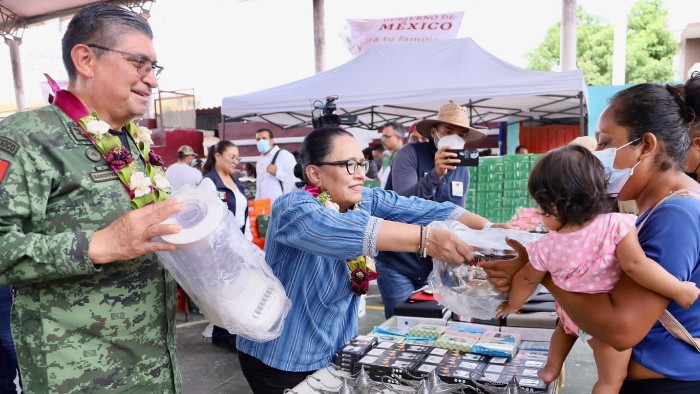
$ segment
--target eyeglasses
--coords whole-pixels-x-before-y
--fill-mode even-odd
[[[227,157],[232,161],[239,161],[240,159],[240,157],[235,155],[224,155]]]
[[[341,166],[345,166],[347,171],[349,175],[353,175],[357,172],[359,168],[362,168],[365,173],[369,170],[369,166],[370,164],[368,160],[358,161],[354,159],[349,159],[351,160],[347,160],[328,162],[319,162],[314,165],[320,166],[324,165]]]
[[[145,56],[131,53],[109,48],[94,44],[86,44],[89,47],[121,54],[125,60],[132,62],[137,68],[137,72],[143,77],[148,76],[153,71],[155,77],[158,78],[164,68]]]
[[[394,137],[397,135],[386,135],[382,134],[380,138],[383,140],[385,140],[392,137]]]

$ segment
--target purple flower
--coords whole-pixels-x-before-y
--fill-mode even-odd
[[[161,156],[151,150],[150,152],[149,150],[149,164],[156,166],[161,166],[161,167],[165,165],[165,163]]]
[[[106,161],[117,171],[121,170],[124,167],[129,164],[134,160],[129,151],[129,150],[121,146],[117,146],[108,153],[106,157]]]

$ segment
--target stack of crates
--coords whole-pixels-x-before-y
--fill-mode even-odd
[[[470,181],[466,209],[476,213],[495,223],[509,222],[518,208],[535,206],[534,202],[529,196],[527,190],[527,183],[530,171],[534,163],[540,158],[542,154],[533,154],[523,155],[516,155],[480,157],[478,167],[469,167],[470,173]]]
[[[266,199],[254,200],[248,202],[248,218],[253,239],[253,242],[262,249],[264,248],[267,225],[271,211],[271,199]],[[263,223],[262,234],[260,233],[259,219],[263,218],[262,223]]]

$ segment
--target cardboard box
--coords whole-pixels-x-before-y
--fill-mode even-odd
[[[383,342],[379,342],[375,347],[375,349],[399,352],[411,352],[423,354],[428,354],[435,348],[431,346],[418,345],[405,343]],[[373,353],[373,355],[379,355],[379,353]]]
[[[520,387],[520,392],[546,392],[547,386],[539,377],[521,376],[515,376],[516,380]]]
[[[509,327],[547,328],[552,329],[556,327],[558,318],[555,312],[531,312],[529,313],[524,313],[510,314],[505,317],[505,325]]]
[[[391,378],[396,383],[400,384],[400,380],[409,380],[413,379],[413,371],[420,363],[420,361],[415,361],[416,356],[425,356],[419,353],[405,352],[401,355],[397,355],[387,354],[393,351],[384,351],[388,353],[381,356],[366,355],[359,360],[356,364],[356,370],[363,366],[371,379],[378,381]],[[399,358],[403,356],[408,358]]]
[[[396,327],[402,327],[409,328],[422,323],[434,325],[441,325],[446,326],[450,316],[450,312],[444,316],[440,318],[424,318],[420,317],[408,316],[396,315]]]
[[[458,366],[440,365],[436,368],[437,374],[442,380],[448,383],[459,383],[468,384],[472,378],[482,375],[483,371],[487,364],[480,362],[463,362]]]
[[[339,368],[347,372],[353,373],[355,369],[355,365],[357,361],[374,347],[377,343],[377,339],[372,336],[357,336],[351,340],[341,349],[335,353],[334,362]]]

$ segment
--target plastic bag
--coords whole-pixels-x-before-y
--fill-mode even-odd
[[[277,338],[281,333],[291,302],[286,296],[284,288],[265,261],[263,252],[254,244],[246,240],[233,215],[218,197],[216,191],[206,186],[194,187],[184,187],[171,196],[185,203],[187,208],[163,222],[180,224],[183,228],[181,233],[162,236],[163,241],[178,244],[177,250],[173,252],[157,252],[160,262],[174,277],[183,289],[187,292],[210,322],[231,332],[255,341],[267,341]]]
[[[433,258],[433,269],[428,279],[436,300],[446,307],[464,318],[474,318],[488,320],[495,316],[497,308],[508,297],[507,293],[499,293],[488,280],[488,276],[484,270],[476,266],[450,264]],[[515,240],[525,245],[540,238],[543,234],[538,234],[514,230],[498,229],[494,228],[486,230],[474,230],[456,221],[431,222],[430,227],[446,229],[456,234],[460,239],[474,248],[474,254],[478,259],[497,260],[505,260],[517,258],[517,254],[505,241],[505,236]]]

